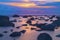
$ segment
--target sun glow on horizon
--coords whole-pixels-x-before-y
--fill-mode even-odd
[[[9,3],[7,2],[8,3],[0,2],[0,4],[8,5],[13,6],[26,8],[56,8],[56,6],[39,6],[36,4],[32,2],[24,2],[26,3],[22,2],[22,3],[10,2]]]

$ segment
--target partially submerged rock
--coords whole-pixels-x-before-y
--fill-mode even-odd
[[[15,28],[19,29],[21,27],[19,26]]]
[[[38,37],[37,40],[52,40],[52,38],[49,34],[45,33],[41,33]]]
[[[60,37],[60,34],[59,34],[57,35],[56,36],[56,37]]]
[[[0,37],[3,37],[3,34],[0,34]]]
[[[13,29],[9,30],[12,32],[13,32]]]
[[[27,32],[25,31],[27,30],[23,30],[19,32],[24,33]]]
[[[8,31],[4,31],[3,33],[8,33]]]
[[[27,26],[27,24],[22,24],[22,26]]]
[[[28,16],[26,15],[24,16],[22,17],[24,18],[28,18]]]
[[[14,26],[14,24],[9,21],[9,17],[7,16],[0,16],[0,26],[4,26],[5,27],[10,26]]]
[[[35,30],[37,28],[31,28],[31,30]]]
[[[21,36],[21,32],[14,32],[10,34],[10,37],[17,37]]]

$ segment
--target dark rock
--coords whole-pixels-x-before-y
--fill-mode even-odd
[[[29,20],[25,23],[31,24],[32,23],[31,20]]]
[[[38,37],[37,40],[52,40],[52,38],[49,34],[45,33],[41,33]]]
[[[40,20],[45,20],[45,18],[44,17],[40,17]]]
[[[54,31],[55,27],[55,25],[51,24],[43,26],[40,28],[43,30],[48,30],[46,31],[50,30],[48,31]]]
[[[60,20],[60,16],[55,17],[59,20]]]
[[[32,17],[32,15],[27,15],[28,17]]]
[[[21,27],[19,26],[15,28],[19,29]]]
[[[5,27],[10,26],[14,26],[14,24],[9,21],[9,17],[7,16],[0,16],[0,26],[4,26]]]
[[[36,20],[33,18],[33,17],[29,19],[31,20]]]
[[[54,15],[49,18],[50,19],[51,19],[57,16]]]
[[[27,32],[25,31],[27,30],[23,30],[19,32],[24,33]]]
[[[31,28],[31,30],[35,30],[37,28]]]
[[[12,32],[13,32],[13,29],[9,30]]]
[[[23,16],[23,18],[28,18],[27,14],[26,16]]]
[[[3,37],[3,34],[0,34],[0,37]]]
[[[3,33],[8,33],[8,31],[4,31]]]
[[[59,34],[57,35],[56,36],[56,37],[60,37],[60,34]]]
[[[49,19],[45,19],[45,21],[49,21]]]
[[[27,24],[22,24],[22,26],[27,26]]]
[[[42,30],[35,30],[38,31],[44,31]]]
[[[32,26],[36,26],[36,24],[29,24]]]
[[[10,37],[17,37],[21,36],[21,32],[14,32],[10,34]]]
[[[60,20],[59,19],[52,22],[54,23],[51,23],[58,27],[60,26]]]
[[[52,22],[53,22],[53,20],[49,20]]]
[[[39,18],[34,18],[37,19]]]
[[[19,15],[13,15],[13,17],[19,17]]]
[[[60,27],[55,27],[55,29],[58,29]]]
[[[54,31],[55,27],[55,25],[51,24],[48,25],[44,24],[35,24],[37,27],[42,29],[43,30],[50,31]]]

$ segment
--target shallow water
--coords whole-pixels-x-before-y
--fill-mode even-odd
[[[13,22],[15,25],[14,29],[13,27],[0,27],[0,33],[1,33],[5,36],[1,37],[0,36],[0,40],[37,40],[38,35],[41,33],[48,33],[53,39],[54,40],[60,40],[60,38],[56,37],[57,34],[60,34],[60,30],[58,29],[57,29],[54,31],[37,31],[29,29],[33,26],[27,25],[29,26],[22,26],[22,23],[23,24],[27,24],[25,21],[29,20],[25,18],[20,17],[22,18],[21,19],[19,18],[14,18],[10,17],[10,21],[14,19],[18,20],[17,21],[17,22]],[[26,32],[24,34],[22,33],[23,34],[19,37],[17,37],[13,38],[8,36],[12,33],[11,30],[12,28],[13,30],[13,32],[18,31],[18,32],[22,30],[26,30]],[[18,26],[21,26],[18,30],[16,27]],[[8,33],[3,33],[4,31],[8,31]],[[22,22],[18,22],[20,20],[22,20]],[[26,27],[29,27],[27,30]]]

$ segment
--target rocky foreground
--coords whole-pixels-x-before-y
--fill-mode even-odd
[[[0,25],[1,26],[0,29],[1,30],[3,31],[0,31],[0,34],[1,40],[7,40],[7,39],[12,40],[59,40],[59,38],[57,39],[56,37],[60,37],[57,35],[55,35],[55,30],[58,29],[59,29],[60,25],[60,16],[54,16],[56,15],[50,16],[46,16],[48,15],[42,16],[37,16],[25,15],[26,16],[13,15],[12,17],[8,17],[2,16],[1,18],[1,22],[0,23],[2,23],[2,25]],[[3,18],[2,19],[2,17],[3,17]],[[5,23],[6,23],[6,24],[5,25]],[[10,23],[12,24],[9,24]],[[4,27],[3,28],[3,26],[4,26]],[[6,27],[5,28],[5,26],[6,26]],[[8,28],[8,26],[9,26],[9,27]],[[11,27],[12,26],[14,27]],[[57,33],[58,33],[58,32],[57,31]],[[6,39],[4,39],[4,38],[5,38]]]

